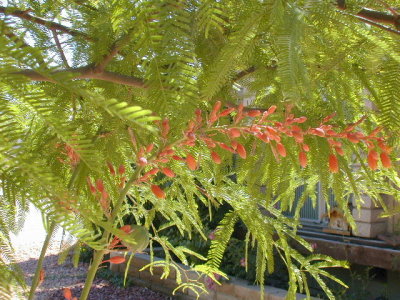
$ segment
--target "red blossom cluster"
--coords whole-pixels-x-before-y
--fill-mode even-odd
[[[118,245],[121,241],[122,240],[118,237],[116,235],[110,243],[108,247],[109,249],[113,249],[117,247],[118,247]],[[125,225],[119,228],[123,233],[124,233],[128,234],[132,232],[132,230],[133,230],[131,225]]]
[[[66,160],[60,157],[58,159],[61,163],[68,164],[72,167],[74,167],[79,163],[80,159],[80,158],[79,154],[74,151],[73,145],[70,145],[65,143],[63,144],[58,143],[54,146],[57,148],[65,148],[60,152],[69,159]]]
[[[72,297],[72,292],[70,288],[64,288],[63,291],[63,295],[66,300],[78,300],[78,298],[76,297]]]
[[[298,145],[299,151],[298,157],[300,166],[304,168],[308,165],[307,153],[310,149],[309,145],[303,141],[306,136],[317,136],[326,139],[330,147],[330,151],[328,161],[329,170],[333,173],[339,172],[339,164],[338,155],[343,156],[345,155],[342,142],[346,140],[352,143],[357,143],[362,142],[366,144],[369,150],[368,163],[371,169],[375,170],[378,166],[378,148],[380,151],[380,159],[384,167],[391,168],[391,163],[389,155],[391,149],[386,144],[384,138],[376,136],[382,128],[376,128],[368,136],[355,128],[366,118],[364,117],[355,123],[349,125],[342,131],[336,131],[333,125],[327,124],[336,114],[333,114],[324,118],[318,127],[314,128],[303,129],[298,125],[307,121],[306,117],[295,117],[288,108],[283,122],[270,120],[268,117],[276,112],[276,106],[272,106],[267,110],[263,112],[256,110],[244,111],[243,105],[240,105],[236,108],[232,107],[221,110],[222,103],[218,101],[209,115],[207,121],[203,121],[201,110],[196,110],[196,118],[189,122],[188,128],[185,132],[185,139],[180,146],[193,146],[197,140],[205,143],[210,150],[212,160],[217,164],[221,163],[221,159],[218,153],[213,149],[217,146],[222,149],[237,154],[244,160],[247,156],[246,148],[236,140],[244,135],[251,135],[265,143],[269,144],[273,154],[278,162],[281,157],[286,157],[287,153],[286,149],[282,141],[284,137],[289,138],[293,138]],[[230,115],[234,112],[233,124],[211,127],[222,117]],[[228,137],[229,143],[220,142],[212,138],[214,131],[216,131]],[[191,170],[196,163],[194,158],[189,156],[190,160],[187,159],[188,166]],[[240,121],[246,117],[251,118],[251,124],[241,125]]]
[[[287,156],[287,150],[284,144],[283,140],[293,139],[298,147],[298,159],[301,167],[306,169],[308,162],[307,154],[310,150],[310,146],[305,141],[305,137],[314,136],[325,139],[328,143],[330,148],[328,155],[328,165],[330,172],[335,173],[339,172],[339,161],[338,156],[344,156],[343,141],[354,143],[364,143],[369,150],[368,157],[369,167],[373,170],[377,169],[379,159],[384,167],[391,168],[390,153],[391,149],[385,142],[384,137],[377,137],[381,129],[377,128],[367,135],[358,130],[357,127],[365,118],[347,126],[344,130],[340,130],[327,123],[336,115],[333,114],[324,118],[318,127],[305,129],[301,124],[307,121],[306,117],[295,117],[288,108],[282,121],[277,121],[270,117],[276,112],[276,106],[272,106],[263,112],[259,110],[249,110],[245,111],[243,105],[223,109],[221,101],[217,101],[209,114],[205,115],[200,109],[196,110],[194,119],[190,120],[187,127],[183,133],[183,138],[173,142],[169,142],[170,125],[168,120],[159,121],[160,131],[160,146],[156,147],[153,143],[139,147],[136,139],[131,129],[129,132],[133,146],[136,151],[136,164],[144,170],[135,182],[137,184],[149,184],[152,177],[161,172],[166,176],[172,178],[176,176],[174,171],[166,165],[172,160],[184,161],[188,168],[193,171],[199,168],[198,159],[191,152],[189,148],[194,146],[198,143],[204,143],[210,150],[210,156],[214,163],[220,164],[222,160],[216,149],[227,151],[239,155],[242,159],[247,159],[247,149],[238,140],[244,136],[250,136],[269,145],[274,156],[277,161]],[[107,195],[99,181],[95,186],[88,182],[90,189],[94,195],[100,195],[102,206],[106,206]],[[150,189],[157,198],[165,198],[166,194],[159,185],[150,184]],[[229,117],[232,121],[226,125],[217,122],[224,117]],[[121,165],[117,173],[121,176],[125,173],[125,169]],[[116,177],[116,172],[110,163],[109,166],[110,173]],[[125,177],[120,177],[123,178],[120,184],[125,181]],[[224,142],[219,140],[222,135]]]

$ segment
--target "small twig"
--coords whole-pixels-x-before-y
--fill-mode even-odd
[[[105,68],[112,60],[118,53],[124,45],[125,46],[131,40],[133,28],[131,28],[126,35],[125,35],[121,38],[117,40],[111,45],[109,53],[103,56],[103,59],[97,64],[96,65],[94,69],[95,72],[103,72]]]
[[[68,27],[55,22],[46,20],[29,14],[32,11],[28,10],[25,11],[17,9],[13,7],[8,7],[0,6],[0,13],[16,17],[36,23],[46,27],[51,30],[58,30],[63,33],[66,33],[78,37],[82,37],[90,41],[94,41],[94,39],[88,35],[82,32],[72,29]]]
[[[82,5],[81,6],[91,10],[93,11],[97,11],[98,10],[94,7],[85,3],[82,3],[85,1],[79,0],[74,0],[72,1],[78,5]]]
[[[53,37],[55,41],[55,43],[59,51],[59,53],[64,64],[67,68],[70,68],[70,66],[65,55],[60,42],[58,38],[58,36],[56,30],[51,30],[53,35]]]
[[[35,50],[33,47],[26,43],[23,39],[16,35],[4,24],[4,35],[8,37],[10,39],[18,46],[22,48],[25,48]],[[37,49],[33,55],[37,60],[40,66],[41,65],[45,65],[45,62],[43,58],[38,52]]]
[[[51,75],[74,74],[74,76],[69,77],[70,80],[75,79],[96,79],[139,88],[146,88],[145,82],[142,79],[112,72],[104,71],[100,73],[97,73],[92,65],[87,65],[89,66],[56,71],[49,74]],[[13,73],[23,75],[35,81],[57,82],[53,79],[45,76],[33,70],[24,70],[17,72]]]

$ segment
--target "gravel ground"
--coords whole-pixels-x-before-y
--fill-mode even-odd
[[[85,280],[88,264],[79,264],[78,268],[74,268],[68,259],[65,264],[61,265],[57,264],[61,234],[59,231],[53,237],[53,241],[48,250],[43,266],[45,273],[45,281],[37,288],[36,295],[36,300],[64,299],[63,294],[63,289],[67,287],[70,288],[74,296],[79,298]],[[42,226],[40,215],[37,211],[32,210],[31,214],[27,217],[27,221],[21,233],[17,236],[13,237],[13,242],[16,252],[18,262],[25,274],[27,283],[29,285],[33,277],[43,241],[45,237],[45,232]],[[93,300],[166,300],[171,298],[143,287],[138,287],[134,286],[126,288],[121,288],[113,286],[107,281],[102,279],[95,279],[88,299]]]

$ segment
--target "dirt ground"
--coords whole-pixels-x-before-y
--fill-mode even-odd
[[[43,267],[45,271],[45,278],[43,283],[37,288],[35,300],[63,300],[63,289],[67,287],[71,289],[74,297],[79,297],[84,284],[88,265],[83,263],[79,264],[78,268],[74,268],[69,258],[62,266],[58,264],[58,254],[60,250],[61,231],[58,231],[53,237],[52,242],[47,252]],[[37,262],[41,249],[42,243],[45,237],[46,232],[43,228],[40,214],[33,209],[28,217],[23,229],[18,235],[13,237],[13,243],[17,260],[25,275],[27,284],[29,287],[34,274]],[[166,300],[172,298],[150,290],[144,287],[133,286],[126,288],[115,287],[107,281],[102,279],[95,279],[89,298],[91,300]]]

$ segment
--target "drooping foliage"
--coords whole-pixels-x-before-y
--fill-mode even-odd
[[[351,193],[357,202],[365,192],[385,206],[381,193],[397,195],[396,157],[399,138],[400,34],[394,11],[377,1],[285,1],[281,0],[211,1],[180,0],[162,1],[34,1],[0,1],[0,181],[2,185],[0,211],[0,295],[8,295],[11,288],[22,281],[13,261],[9,233],[17,231],[29,203],[38,207],[49,220],[63,227],[85,244],[97,250],[99,258],[112,249],[109,244],[121,240],[130,245],[136,243],[120,230],[127,216],[150,231],[150,245],[157,242],[165,251],[164,273],[174,266],[173,256],[185,264],[187,255],[194,255],[207,261],[194,269],[214,278],[235,225],[240,219],[249,231],[248,242],[257,249],[257,280],[262,286],[265,270],[274,271],[273,250],[278,251],[288,267],[290,282],[289,298],[299,291],[308,293],[306,273],[310,273],[324,289],[326,277],[333,279],[325,269],[342,263],[320,255],[301,255],[290,243],[295,240],[312,250],[296,233],[301,202],[293,219],[285,217],[281,212],[292,209],[296,187],[305,184],[309,185],[302,199],[312,194],[316,183],[321,182],[321,190],[326,200],[331,189],[350,223],[354,224],[346,202]],[[174,225],[182,235],[191,236],[194,231],[207,238],[197,210],[199,201],[210,208],[210,218],[214,209],[227,202],[232,209],[221,221],[207,259],[183,247],[173,247],[162,231]],[[167,222],[156,227],[153,220],[161,215]],[[365,14],[365,6],[375,13],[375,20]],[[386,25],[381,25],[382,14],[386,16]],[[385,2],[390,6],[396,4],[394,0]],[[391,158],[394,168],[388,168]]]

